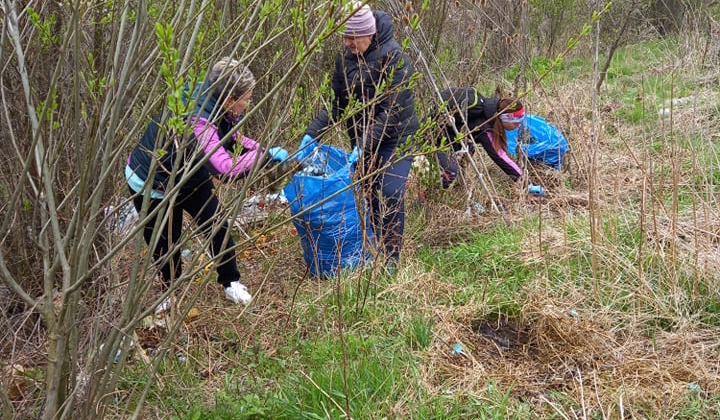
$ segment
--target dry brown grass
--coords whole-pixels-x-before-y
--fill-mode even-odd
[[[697,384],[703,392],[716,393],[720,390],[720,373],[715,356],[719,348],[714,331],[693,326],[682,327],[679,332],[666,332],[650,339],[641,328],[646,320],[639,318],[628,319],[628,315],[601,308],[586,307],[583,303],[587,298],[580,292],[560,298],[538,288],[532,292],[518,319],[474,318],[474,311],[460,310],[442,314],[437,333],[443,337],[428,352],[429,362],[424,368],[426,385],[440,392],[450,389],[460,393],[476,393],[483,390],[488,383],[496,383],[499,389],[512,389],[512,394],[541,408],[552,391],[562,392],[594,412],[624,402],[629,408],[652,404],[651,412],[660,413],[681,403],[687,394],[689,383]],[[466,352],[461,355],[450,355],[446,343],[462,342]],[[619,327],[618,320],[626,321],[627,325]]]
[[[617,104],[602,105],[597,132],[587,121],[592,116],[590,91],[578,80],[559,89],[556,96],[540,96],[535,105],[551,114],[548,119],[563,129],[572,145],[564,172],[533,166],[527,172],[548,189],[548,196],[542,201],[519,197],[516,191],[502,182],[503,175],[486,160],[506,211],[503,215],[466,215],[466,192],[457,186],[425,213],[424,230],[418,240],[429,245],[444,245],[469,239],[461,232],[488,229],[497,223],[514,224],[534,215],[543,221],[527,231],[525,250],[515,256],[530,266],[549,261],[560,265],[580,249],[594,250],[603,279],[599,284],[620,300],[627,298],[625,305],[602,304],[589,289],[566,284],[556,291],[542,274],[525,286],[527,297],[517,318],[502,318],[478,300],[461,307],[440,307],[431,303],[423,310],[434,315],[436,340],[425,353],[428,361],[422,368],[423,385],[434,394],[451,393],[484,396],[490,382],[502,390],[512,389],[512,395],[532,404],[540,412],[559,414],[573,409],[558,406],[552,392],[561,392],[585,411],[566,414],[586,419],[589,412],[612,416],[671,418],[696,389],[704,396],[720,392],[718,328],[681,313],[692,297],[679,279],[688,277],[704,287],[720,292],[717,200],[710,179],[696,185],[691,206],[671,207],[666,200],[675,191],[688,191],[704,168],[702,157],[717,165],[717,158],[671,144],[692,135],[712,141],[720,130],[717,105],[701,92],[699,104],[675,108],[672,121],[660,119],[648,128],[629,127],[616,118]],[[567,239],[567,225],[587,224],[588,213],[594,204],[594,216],[615,229],[605,229],[594,245],[589,237]],[[623,226],[642,227],[643,248],[639,257],[622,246]],[[451,295],[456,286],[427,274],[423,278],[423,297],[431,287],[437,297]],[[646,271],[651,264],[666,268],[665,292],[659,292]],[[575,279],[575,284],[594,284],[590,271],[581,279]],[[454,342],[463,344],[464,354],[450,354]],[[660,317],[672,325],[667,328],[652,328]],[[594,175],[595,194],[591,201],[589,176]],[[658,150],[651,145],[659,139],[666,144]],[[591,167],[593,149],[596,153],[596,168]],[[673,176],[672,158],[676,161],[677,176]],[[630,273],[641,274],[638,279],[624,277]],[[614,308],[622,306],[637,308],[623,311]],[[478,198],[479,184],[471,184]],[[648,101],[648,113],[657,109]]]

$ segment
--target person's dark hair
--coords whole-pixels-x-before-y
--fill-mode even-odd
[[[501,119],[496,116],[493,123],[492,132],[497,147],[507,152],[507,139]],[[499,101],[497,110],[498,114],[512,113],[523,108],[522,103],[516,98],[504,98]]]

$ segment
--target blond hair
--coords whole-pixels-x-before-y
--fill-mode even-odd
[[[233,98],[237,99],[241,98],[249,92],[255,86],[255,79],[251,71],[237,60],[227,57],[223,57],[214,64],[209,74],[209,80],[219,97],[231,96]]]

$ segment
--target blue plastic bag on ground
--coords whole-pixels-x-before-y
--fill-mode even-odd
[[[364,228],[362,222],[368,219],[360,217],[356,207],[355,192],[358,188],[350,187],[352,171],[347,154],[344,150],[326,145],[319,145],[303,162],[303,169],[295,174],[284,188],[284,192],[288,201],[294,224],[300,238],[304,258],[312,275],[319,277],[334,277],[342,269],[351,268],[365,261],[367,254],[363,247],[363,230],[367,230],[368,239],[372,235],[366,222]]]
[[[520,128],[506,132],[507,142],[507,149],[510,154],[515,155],[516,151],[517,139],[522,129],[529,130],[529,143],[522,143],[521,145],[523,152],[530,160],[539,161],[557,170],[562,169],[562,160],[563,156],[569,149],[568,144],[563,134],[554,126],[541,117],[534,115],[528,115],[523,121]]]

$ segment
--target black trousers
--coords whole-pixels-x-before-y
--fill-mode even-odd
[[[213,191],[213,185],[212,180],[208,178],[205,182],[181,190],[172,206],[152,217],[144,227],[143,233],[146,243],[150,244],[153,236],[157,217],[164,221],[158,226],[159,232],[153,252],[154,262],[163,261],[160,271],[163,282],[167,287],[182,274],[181,248],[176,242],[181,239],[183,227],[183,211],[188,213],[206,236],[210,237],[211,245],[211,252],[213,256],[221,255],[220,262],[216,263],[217,281],[227,288],[231,282],[240,280],[240,274],[237,266],[234,249],[234,241],[228,233],[229,228],[226,218],[220,216],[220,203]],[[133,200],[136,210],[140,212],[143,200],[143,196],[131,190],[134,195]],[[148,214],[162,204],[167,198],[162,199],[150,199]]]

